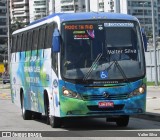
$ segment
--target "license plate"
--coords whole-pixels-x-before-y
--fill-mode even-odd
[[[114,107],[114,103],[112,102],[99,102],[98,104],[99,108],[113,108]]]

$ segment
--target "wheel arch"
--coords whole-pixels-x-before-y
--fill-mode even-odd
[[[22,87],[20,89],[20,104],[22,109],[22,100],[24,99],[22,99],[24,95],[24,92],[22,91],[24,91]]]
[[[48,92],[45,88],[44,93],[44,109],[46,109],[46,107],[49,103],[49,97]],[[45,112],[45,116],[46,114],[46,110],[44,110]]]

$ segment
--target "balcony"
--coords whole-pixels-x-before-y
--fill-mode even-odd
[[[24,11],[29,10],[29,8],[25,6],[22,8],[14,8],[13,11]]]
[[[21,4],[25,5],[27,2],[24,0],[20,1],[14,1],[13,0],[12,5],[21,5]]]
[[[29,13],[21,12],[17,13],[15,13],[14,16],[15,18],[20,17],[29,17]]]

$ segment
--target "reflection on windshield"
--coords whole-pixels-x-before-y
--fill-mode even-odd
[[[64,42],[61,56],[62,60],[61,62],[62,74],[64,78],[71,79],[84,79],[103,80],[124,79],[124,77],[120,71],[115,65],[110,65],[115,61],[117,61],[123,72],[127,78],[131,78],[143,76],[144,72],[144,62],[143,58],[141,38],[138,26],[135,24],[131,23],[129,27],[105,27],[104,22],[96,24],[94,21],[93,24],[88,25],[76,22],[78,23],[74,23],[74,29],[68,28],[66,30],[65,26],[69,27],[70,23],[64,24],[64,34],[63,38]]]

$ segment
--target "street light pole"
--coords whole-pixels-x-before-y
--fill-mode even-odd
[[[145,16],[144,9],[144,5],[148,3],[146,2],[142,2],[139,4],[143,5],[143,25],[145,31]]]
[[[7,42],[8,46],[8,68],[9,70],[10,58],[10,18],[9,13],[10,15],[9,10],[10,0],[7,0],[7,22],[8,32],[8,36],[7,34],[8,38],[7,40],[8,44]]]
[[[154,12],[154,0],[151,0],[152,14],[152,22],[153,36],[153,40],[154,54],[155,68],[155,86],[158,86],[158,75],[157,72],[158,74],[157,69],[157,60],[156,49],[156,45],[155,32],[155,25]]]

